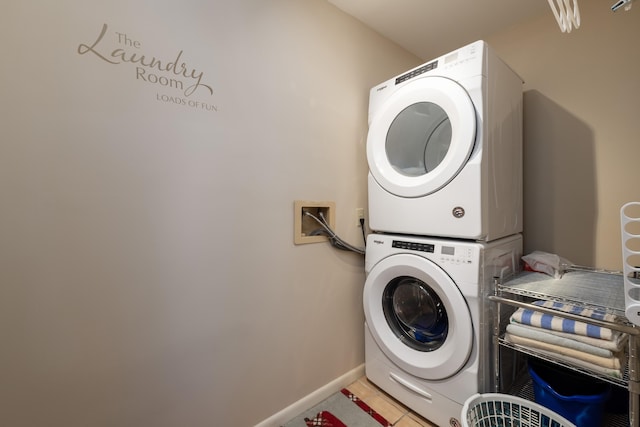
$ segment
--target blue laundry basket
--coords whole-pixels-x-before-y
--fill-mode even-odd
[[[563,416],[572,422],[578,427],[601,427],[605,405],[611,393],[611,386],[601,381],[556,365],[535,359],[529,359],[529,373],[532,379],[535,401],[544,406]]]

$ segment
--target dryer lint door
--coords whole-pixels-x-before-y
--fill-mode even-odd
[[[368,274],[364,288],[364,304],[365,318],[376,343],[387,357],[397,366],[417,377],[429,380],[438,380],[448,378],[461,370],[469,358],[473,345],[473,324],[467,304],[459,289],[446,272],[429,260],[419,256],[408,254],[398,254],[387,257],[374,266]]]
[[[367,139],[367,156],[370,172],[378,183],[387,191],[400,197],[422,197],[437,191],[448,184],[461,170],[469,158],[475,143],[476,129],[476,115],[472,101],[465,89],[456,82],[447,78],[435,76],[415,79],[399,89],[382,104],[371,121]]]

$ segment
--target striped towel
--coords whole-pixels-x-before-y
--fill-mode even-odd
[[[520,308],[511,316],[511,321],[517,323],[533,326],[549,330],[552,330],[606,340],[614,340],[619,339],[620,332],[614,331],[609,328],[594,325],[532,310]],[[537,301],[533,303],[540,306],[552,308],[566,312],[577,314],[600,320],[615,321],[616,317],[612,315],[566,304],[548,301]]]
[[[536,301],[532,304],[539,306],[549,308],[560,311],[594,319],[611,322],[616,322],[619,320],[617,316],[607,313],[603,310],[590,309],[570,304],[552,301]]]

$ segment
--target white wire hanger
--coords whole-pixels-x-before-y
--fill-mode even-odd
[[[572,28],[578,29],[580,25],[580,14],[578,4],[578,0],[547,0],[553,12],[557,22],[562,32],[571,32]]]
[[[611,7],[612,11],[616,11],[623,6],[625,11],[629,11],[630,10],[632,5],[631,2],[633,0],[619,0]]]

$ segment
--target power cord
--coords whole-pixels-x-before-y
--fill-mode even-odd
[[[322,229],[314,231],[311,235],[318,235],[322,234],[326,235],[329,239],[330,243],[335,247],[341,250],[351,251],[363,255],[365,254],[365,250],[362,248],[356,247],[348,243],[343,240],[332,230],[321,212],[319,212],[320,219],[310,212],[306,211],[305,214],[313,219],[318,222]],[[361,219],[361,223],[364,221]],[[364,234],[364,228],[363,231]]]

